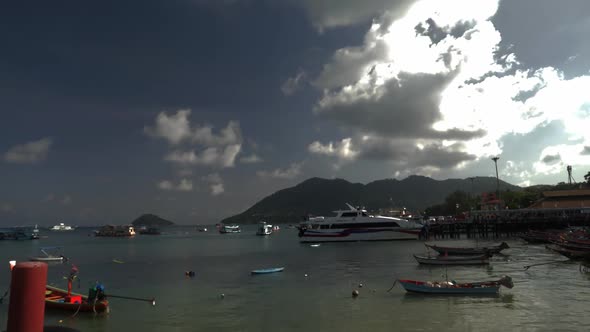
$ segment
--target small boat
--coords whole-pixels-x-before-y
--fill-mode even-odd
[[[136,233],[134,227],[130,225],[117,226],[111,225],[106,225],[97,230],[94,231],[94,235],[97,237],[133,237]]]
[[[455,294],[460,295],[493,295],[498,293],[501,286],[504,286],[508,288],[513,288],[514,284],[509,276],[504,276],[500,279],[495,281],[490,281],[466,283],[458,283],[454,281],[437,281],[433,282],[429,281],[421,281],[402,279],[404,280],[397,280],[407,292],[429,294],[442,294],[451,295]]]
[[[40,239],[40,235],[38,227],[38,225],[36,224],[31,233],[31,237],[30,235],[31,240],[35,240]]]
[[[567,231],[561,230],[551,230],[543,231],[529,230],[529,231],[521,235],[520,234],[520,238],[531,244],[547,243],[551,243],[551,242],[559,239],[561,234]]]
[[[489,264],[489,257],[491,257],[487,255],[471,256],[449,256],[441,255],[432,257],[430,256],[426,256],[414,255],[414,257],[418,263],[428,265],[482,265]]]
[[[63,223],[59,223],[58,225],[54,225],[54,226],[50,228],[50,230],[55,231],[70,231],[74,230],[74,228],[68,225],[66,225]]]
[[[208,230],[208,229],[204,227],[205,228],[199,228],[198,231],[201,232],[207,232]]]
[[[277,268],[273,268],[261,269],[253,270],[252,269],[251,274],[268,274],[272,273],[281,272],[284,270],[284,267],[278,267]]]
[[[509,248],[508,244],[504,242],[500,243],[502,244],[492,246],[482,247],[451,247],[439,246],[425,243],[426,247],[434,250],[443,255],[481,255],[485,254],[490,255],[496,254],[503,250]]]
[[[63,262],[65,258],[63,255],[59,254],[61,247],[41,247],[40,251],[42,255],[30,258],[31,261],[54,262]]]
[[[45,299],[45,305],[46,309],[52,309],[64,311],[79,312],[108,312],[109,308],[108,300],[105,299],[88,301],[88,296],[75,293],[72,293],[70,297],[67,296],[67,291],[65,290],[50,286],[46,286]]]
[[[257,230],[256,235],[264,236],[272,234],[274,229],[273,226],[273,225],[268,224],[265,222],[260,222],[259,226]]]
[[[219,232],[222,234],[231,233],[240,233],[241,231],[240,226],[238,225],[222,225],[220,228]]]
[[[567,248],[554,244],[550,245],[546,245],[546,248],[558,253],[573,260],[582,259],[590,259],[590,251],[588,250],[578,250]]]

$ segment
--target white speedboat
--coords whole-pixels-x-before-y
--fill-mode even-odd
[[[240,233],[241,231],[240,226],[238,225],[222,225],[219,230],[219,232],[223,234],[230,233]]]
[[[268,224],[265,222],[261,222],[256,233],[256,235],[264,236],[272,234],[274,227],[273,229],[273,225]]]
[[[59,223],[58,225],[54,225],[54,226],[50,228],[50,230],[55,231],[70,231],[74,230],[74,228],[68,225],[66,225],[63,223]]]
[[[416,223],[411,221],[393,217],[377,216],[369,215],[366,210],[354,207],[347,203],[349,210],[342,210],[334,211],[337,215],[333,217],[314,217],[300,223],[299,228],[299,232],[300,242],[334,242],[367,241],[376,241],[418,239],[419,233],[422,225]]]
[[[61,247],[41,247],[40,250],[41,255],[35,257],[31,257],[30,259],[31,261],[54,262],[60,262],[64,261],[65,257],[61,254],[59,252],[61,249]]]

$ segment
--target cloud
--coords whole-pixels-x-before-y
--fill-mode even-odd
[[[213,184],[210,186],[211,192],[212,195],[215,196],[222,194],[224,191],[224,185],[221,183],[217,183],[219,184]]]
[[[212,196],[217,196],[221,194],[225,191],[224,188],[223,181],[219,174],[217,173],[212,173],[202,177],[202,180],[208,183],[209,184],[210,192]]]
[[[284,95],[289,96],[293,95],[298,90],[299,90],[302,84],[306,78],[306,74],[304,71],[300,70],[294,77],[289,78],[282,84],[281,89]]]
[[[163,180],[157,183],[157,187],[162,190],[169,191],[183,191],[187,192],[193,190],[193,184],[191,180],[183,178],[183,180],[182,178],[176,186],[172,181],[167,180]]]
[[[0,202],[0,212],[9,213],[15,212],[14,211],[14,207],[12,204],[5,202]]]
[[[351,0],[296,0],[292,2],[304,8],[313,25],[320,31],[333,28],[355,25],[360,23],[369,21],[387,10],[390,12],[393,17],[397,17],[403,14],[408,7],[415,0],[399,0],[395,1],[387,0],[367,0],[363,1]]]
[[[559,154],[555,154],[557,155],[547,155],[542,158],[541,161],[547,164],[550,164],[561,161],[561,158]]]
[[[162,112],[157,115],[156,120],[155,127],[144,127],[144,131],[147,135],[158,138],[164,138],[171,144],[178,144],[182,141],[191,137],[192,135],[189,118],[192,110],[185,109],[183,110],[178,110],[175,115],[168,116],[167,112]]]
[[[30,142],[12,147],[4,155],[4,161],[12,163],[31,164],[35,164],[45,160],[46,159],[52,144],[52,139],[48,137],[39,140]]]
[[[230,145],[241,144],[242,140],[240,126],[237,121],[229,121],[228,125],[220,131],[220,134],[218,135],[213,134],[213,130],[211,126],[204,126],[195,128],[192,138],[192,142],[206,146],[217,146]]]
[[[284,169],[277,169],[270,171],[257,171],[257,175],[262,178],[290,179],[293,179],[297,177],[301,174],[301,170],[303,163],[292,163],[288,168]]]
[[[224,168],[233,167],[235,164],[235,160],[241,149],[241,145],[240,144],[226,146],[225,148],[211,147],[204,150],[197,154],[195,151],[173,151],[165,156],[164,160],[167,161],[183,165],[199,165],[212,166]]]
[[[590,142],[590,105],[590,97],[585,92],[590,83],[590,75],[566,79],[561,71],[552,67],[526,68],[511,48],[501,44],[502,36],[491,21],[499,7],[499,0],[470,1],[466,0],[439,1],[424,0],[413,3],[406,12],[393,9],[393,17],[388,13],[374,20],[361,44],[337,50],[312,83],[323,93],[315,105],[314,114],[345,130],[349,136],[324,143],[315,140],[308,148],[309,153],[326,156],[340,161],[369,160],[382,160],[401,166],[400,173],[418,169],[428,172],[441,172],[447,169],[463,168],[483,158],[502,154],[501,139],[507,135],[525,135],[556,120],[562,122],[569,139],[567,150],[578,149],[575,157],[558,152],[563,160],[580,160],[580,153]],[[542,171],[556,170],[542,163],[543,153],[537,167]],[[354,151],[359,153],[345,155],[343,151]]]
[[[243,163],[249,164],[262,162],[263,161],[258,155],[254,154],[240,158],[240,162]]]
[[[580,154],[583,155],[590,155],[590,146],[584,146]]]
[[[72,199],[71,196],[67,195],[65,195],[61,201],[61,204],[66,205],[70,205],[72,203]]]

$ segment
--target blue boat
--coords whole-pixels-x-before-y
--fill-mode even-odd
[[[427,294],[437,294],[452,295],[456,294],[465,295],[493,295],[498,293],[501,286],[509,288],[513,287],[512,279],[508,276],[503,276],[502,278],[496,281],[491,281],[468,283],[459,283],[452,281],[443,281],[437,282],[408,280],[398,280],[402,286],[407,292]]]
[[[251,274],[268,274],[272,273],[281,272],[284,270],[284,267],[278,267],[277,268],[273,268],[261,269],[253,270],[252,269]]]

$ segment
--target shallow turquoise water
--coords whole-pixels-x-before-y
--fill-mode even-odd
[[[412,253],[425,253],[423,243],[418,241],[323,244],[317,248],[298,243],[297,230],[285,228],[269,237],[254,236],[255,228],[246,227],[241,234],[198,233],[195,227],[177,227],[160,236],[137,236],[133,238],[97,238],[88,236],[91,230],[83,229],[68,233],[42,232],[47,237],[37,241],[0,241],[0,292],[9,286],[8,260],[24,260],[36,254],[40,246],[62,245],[64,253],[80,268],[81,294],[98,280],[105,284],[107,293],[157,299],[155,308],[146,303],[111,298],[111,312],[107,315],[46,313],[46,324],[60,324],[87,331],[418,331],[590,331],[590,318],[586,313],[590,298],[590,274],[581,273],[576,263],[543,265],[524,270],[523,265],[563,259],[540,246],[529,246],[516,239],[508,241],[512,248],[504,251],[506,255],[494,257],[490,267],[448,267],[447,276],[458,281],[492,280],[504,274],[512,276],[516,286],[512,289],[502,288],[498,297],[424,296],[406,294],[399,285],[387,292],[396,277],[429,280],[444,280],[445,269],[421,267],[413,260]],[[52,264],[49,268],[48,283],[63,287],[70,267],[66,264]],[[252,269],[285,266],[285,271],[277,274],[250,276]],[[6,326],[8,299],[0,307],[0,330]],[[196,277],[187,279],[184,275],[185,270],[195,270]],[[445,243],[466,245],[474,243],[464,240]],[[361,295],[354,300],[350,293],[356,288]]]

